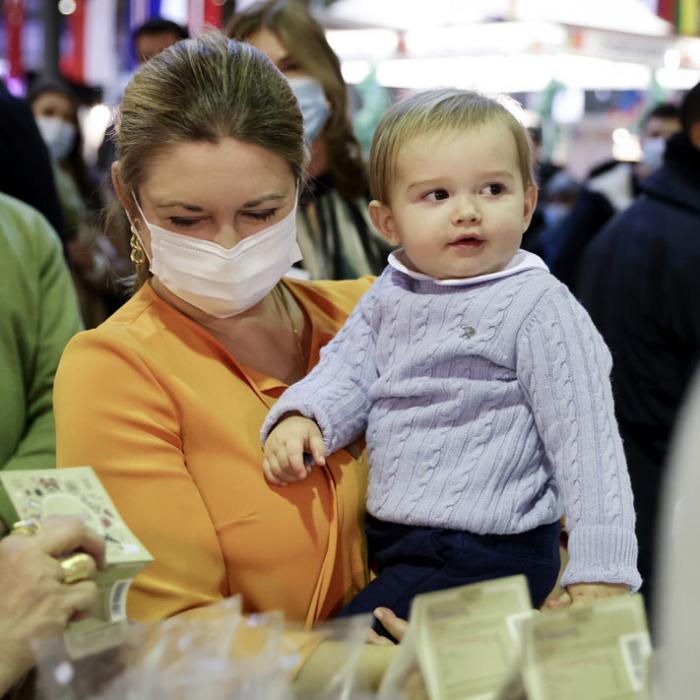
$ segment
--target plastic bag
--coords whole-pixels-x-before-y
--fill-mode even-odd
[[[233,597],[220,602],[149,626],[133,623],[124,627],[124,639],[122,645],[76,660],[71,658],[62,637],[36,642],[39,694],[46,700],[188,700],[294,700],[368,700],[373,697],[358,663],[364,649],[371,616],[364,615],[323,622],[309,632],[295,624],[285,624],[281,613],[275,612],[257,615],[242,615],[240,598]],[[303,663],[302,647],[308,652],[323,644],[334,647],[333,658],[339,661],[331,673],[323,674],[329,678],[312,691],[294,695],[291,672]]]
[[[136,624],[130,625],[121,646],[75,661],[70,659],[61,638],[37,643],[40,696],[49,700],[118,700],[143,698],[177,700],[195,697],[199,700],[291,700],[293,696],[287,668],[289,664],[283,652],[283,620],[280,612],[263,615],[243,616],[239,599],[234,597],[197,611],[194,615],[182,615],[149,627]]]

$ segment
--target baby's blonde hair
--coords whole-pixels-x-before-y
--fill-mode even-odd
[[[500,102],[475,92],[453,89],[436,89],[414,94],[401,100],[390,108],[379,123],[372,142],[369,163],[370,186],[372,197],[388,204],[390,187],[396,175],[396,163],[399,150],[405,143],[419,135],[473,129],[488,123],[499,122],[511,131],[515,139],[523,185],[525,189],[535,185],[531,142],[527,131],[517,118]]]

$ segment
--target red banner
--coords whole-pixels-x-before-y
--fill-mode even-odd
[[[61,60],[61,70],[63,75],[77,83],[81,83],[85,82],[84,70],[85,66],[85,34],[86,0],[77,0],[76,8],[74,12],[68,16],[67,21],[69,30],[70,42],[70,48],[69,53],[63,56]]]
[[[23,75],[22,48],[22,35],[24,20],[24,0],[4,0],[4,7],[7,24],[7,51],[9,66],[8,76],[12,78],[21,78]]]

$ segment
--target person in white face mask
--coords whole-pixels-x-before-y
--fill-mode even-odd
[[[289,84],[260,50],[213,33],[175,44],[142,66],[125,90],[117,127],[118,160],[112,170],[118,205],[108,221],[109,234],[129,239],[136,271],[134,296],[99,328],[78,335],[64,352],[54,388],[58,467],[91,464],[131,528],[156,559],[133,584],[128,599],[128,615],[143,622],[165,618],[240,593],[245,612],[282,609],[287,619],[311,623],[327,618],[368,581],[361,524],[367,470],[363,444],[339,451],[313,477],[313,498],[307,488],[270,489],[260,473],[260,428],[267,412],[287,386],[302,377],[316,364],[322,347],[333,337],[371,280],[308,282],[285,276],[300,256],[295,235],[298,192],[303,185],[306,154],[302,116]]]
[[[93,189],[82,153],[82,138],[78,117],[79,102],[75,94],[67,84],[58,81],[40,79],[29,91],[28,100],[41,135],[50,153],[54,166],[54,172],[66,230],[69,239],[75,239],[87,218],[87,204],[92,196]]]
[[[102,204],[96,181],[90,174],[82,154],[83,142],[78,114],[79,100],[68,84],[51,79],[39,79],[29,90],[28,100],[40,133],[50,153],[67,239],[66,251],[76,289],[79,297],[82,316],[86,327],[93,327],[105,319],[111,310],[118,308],[124,299],[115,288],[111,276],[113,270],[128,275],[128,253],[121,259],[113,245],[101,234],[100,225]]]
[[[310,149],[309,183],[301,198],[297,221],[298,240],[303,254],[303,269],[313,279],[347,279],[370,273],[377,274],[384,268],[390,248],[377,233],[367,215],[368,185],[365,166],[349,115],[348,95],[337,57],[328,43],[323,30],[304,4],[293,0],[266,0],[253,4],[232,18],[226,32],[232,38],[248,42],[265,52],[289,81],[303,114],[305,139]]]

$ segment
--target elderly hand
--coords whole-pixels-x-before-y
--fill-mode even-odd
[[[98,596],[96,584],[89,579],[68,585],[64,583],[65,572],[57,558],[76,551],[83,551],[93,559],[93,577],[96,569],[104,565],[104,540],[77,518],[60,516],[51,516],[41,520],[39,530],[33,535],[12,534],[0,541],[0,696],[30,668],[33,662],[31,640],[39,636],[59,634],[70,619],[89,611],[96,604]]]

